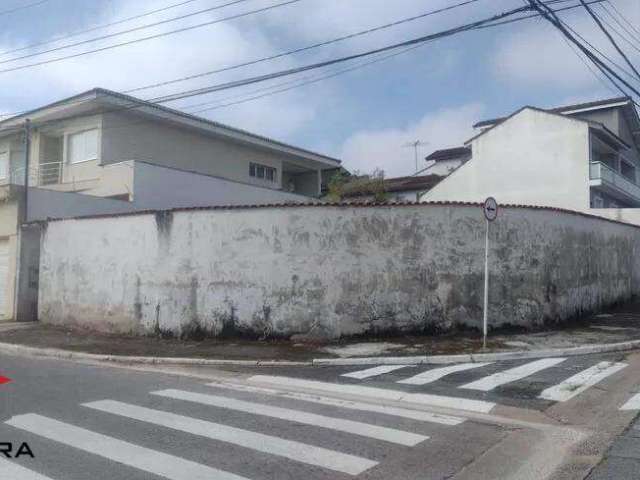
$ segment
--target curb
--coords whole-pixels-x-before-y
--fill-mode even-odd
[[[251,360],[210,359],[196,358],[156,357],[96,354],[59,349],[31,347],[23,345],[0,342],[0,353],[21,355],[32,357],[126,364],[187,366],[218,366],[222,365],[239,366],[347,366],[370,365],[401,365],[466,363],[551,357],[556,356],[573,356],[598,353],[620,352],[640,348],[640,340],[607,344],[595,344],[559,349],[470,354],[396,357],[372,357],[317,359],[306,361]]]
[[[640,340],[634,340],[625,342],[606,344],[592,344],[576,347],[526,351],[449,355],[418,356],[406,357],[370,357],[330,359],[314,359],[312,363],[317,366],[360,365],[374,365],[429,364],[464,363],[539,358],[558,356],[573,356],[598,353],[606,353],[626,351],[640,347]]]

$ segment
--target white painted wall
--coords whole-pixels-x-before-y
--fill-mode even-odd
[[[495,196],[500,204],[509,203],[542,206],[550,206],[580,211],[589,211],[589,140],[588,125],[580,121],[531,109],[525,109],[512,118],[481,135],[472,142],[473,158],[421,197],[423,201],[461,201],[480,202],[489,196]]]
[[[200,210],[52,222],[44,229],[40,274],[39,319],[46,323],[81,326],[103,331],[148,334],[161,331],[181,335],[199,328],[210,334],[237,333],[284,335],[299,333],[330,337],[368,332],[417,331],[433,328],[448,329],[459,324],[478,327],[481,323],[484,246],[484,219],[479,206],[416,205],[412,206],[349,207],[341,206]],[[553,322],[630,297],[640,286],[640,229],[598,218],[543,209],[505,208],[492,226],[490,326],[513,324],[528,326]]]

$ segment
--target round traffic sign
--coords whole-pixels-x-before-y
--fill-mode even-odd
[[[488,197],[485,201],[483,206],[483,210],[485,217],[488,221],[492,221],[496,219],[498,212],[498,205],[496,200],[492,197]]]

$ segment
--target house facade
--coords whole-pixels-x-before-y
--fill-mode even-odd
[[[477,134],[465,143],[464,148],[470,149],[470,158],[458,166],[447,178],[421,197],[421,201],[459,201],[480,202],[489,196],[495,196],[502,204],[520,204],[556,207],[611,217],[611,212],[603,209],[635,209],[640,207],[640,119],[632,101],[623,97],[545,110],[533,107],[525,107],[507,117],[476,123]]]
[[[336,159],[188,114],[104,89],[95,89],[0,122],[0,320],[28,320],[34,308],[20,312],[22,285],[37,285],[37,263],[34,258],[22,259],[31,265],[24,274],[20,253],[31,249],[23,241],[29,234],[21,227],[24,223],[53,218],[120,213],[143,210],[225,205],[300,203],[313,201],[320,196],[327,171],[333,171],[341,165]]]

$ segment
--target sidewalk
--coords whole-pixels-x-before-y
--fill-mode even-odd
[[[539,331],[530,333],[502,331],[490,334],[486,350],[482,350],[481,338],[478,333],[468,332],[439,336],[403,336],[379,339],[363,338],[324,343],[298,343],[286,340],[256,341],[242,339],[224,340],[183,341],[175,339],[100,334],[38,324],[0,324],[0,343],[87,353],[119,356],[158,357],[263,361],[294,361],[307,362],[321,358],[393,357],[429,355],[452,355],[456,354],[514,352],[573,348],[596,344],[612,344],[640,339],[640,300],[620,306],[599,314],[585,317],[561,329]]]

